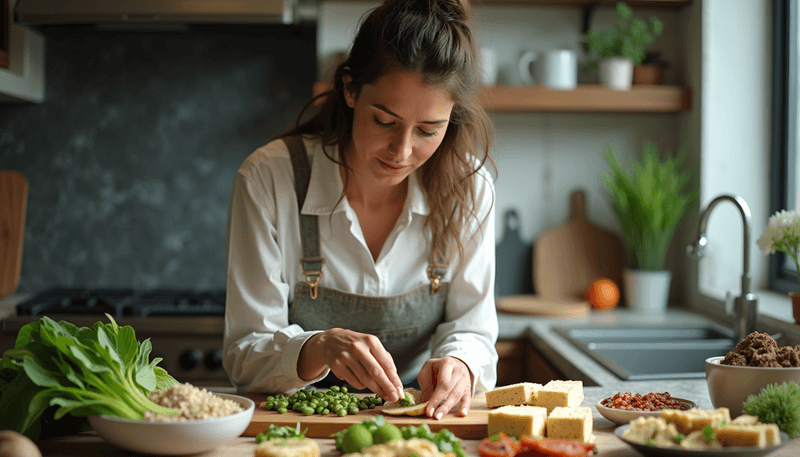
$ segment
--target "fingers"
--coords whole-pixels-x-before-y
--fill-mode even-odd
[[[332,329],[323,343],[326,362],[336,376],[359,389],[368,389],[385,399],[395,402],[403,397],[403,387],[395,367],[392,357],[375,336],[341,329]]]
[[[426,409],[426,415],[438,420],[448,414],[452,408],[461,402],[460,416],[466,416],[469,412],[471,397],[471,374],[465,364],[459,360],[451,357],[439,359],[431,359],[425,366],[418,377],[421,388],[432,390]]]

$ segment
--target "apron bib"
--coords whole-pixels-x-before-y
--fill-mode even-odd
[[[303,254],[301,261],[305,282],[298,282],[294,289],[294,300],[289,306],[289,322],[300,326],[306,330],[325,330],[336,327],[374,335],[379,338],[383,346],[392,356],[399,375],[404,384],[416,384],[416,377],[423,365],[431,356],[430,339],[443,318],[449,284],[440,282],[447,269],[439,262],[432,261],[427,271],[431,282],[402,294],[388,297],[374,297],[347,293],[318,285],[324,259],[320,257],[317,216],[301,215],[300,219]],[[299,208],[302,210],[310,175],[310,167],[304,145],[300,136],[283,138],[289,149],[295,176],[295,184]],[[331,372],[324,382],[330,384],[342,384]]]

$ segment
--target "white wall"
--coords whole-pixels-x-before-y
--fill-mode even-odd
[[[687,85],[693,88],[693,110],[682,114],[492,113],[497,130],[497,224],[502,224],[504,211],[514,207],[520,215],[522,237],[532,241],[544,229],[567,221],[569,193],[576,188],[586,189],[588,216],[596,223],[618,232],[600,175],[607,170],[603,154],[608,143],[615,144],[624,156],[639,155],[643,140],[653,140],[663,149],[675,152],[685,143],[689,148],[703,207],[715,196],[725,192],[742,196],[748,203],[753,214],[751,232],[751,269],[754,287],[766,287],[767,259],[758,251],[755,242],[766,222],[768,207],[768,190],[771,0],[694,0],[693,4],[676,9],[635,9],[638,17],[658,16],[665,24],[665,34],[652,45],[672,64],[665,74],[665,83]],[[475,6],[479,43],[497,48],[501,84],[519,84],[515,61],[522,51],[565,47],[580,51],[582,16],[580,7]],[[671,245],[668,266],[674,273],[671,301],[704,303],[704,297],[719,298],[729,289],[738,293],[742,270],[742,220],[732,204],[722,204],[715,209],[708,226],[708,256],[698,265],[684,256],[684,245],[694,238],[699,207],[694,208]],[[327,75],[333,53],[345,50],[362,15],[378,3],[321,2],[318,42],[321,78]],[[599,7],[593,23],[608,24],[615,18],[613,8]],[[593,82],[594,74],[580,73],[579,82]],[[503,228],[497,227],[498,241],[503,237]]]

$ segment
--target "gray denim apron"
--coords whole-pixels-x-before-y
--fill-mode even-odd
[[[430,340],[437,326],[443,321],[445,305],[449,283],[439,283],[446,271],[446,266],[441,263],[432,261],[427,271],[432,283],[421,286],[399,295],[387,297],[372,297],[347,293],[317,285],[325,260],[320,257],[319,237],[317,216],[300,214],[300,219],[303,254],[301,261],[305,282],[299,282],[295,285],[293,302],[289,305],[289,322],[300,326],[306,330],[325,330],[336,327],[377,336],[384,347],[392,356],[399,375],[404,385],[416,384],[416,377],[423,365],[431,356]],[[310,177],[310,166],[305,148],[299,136],[284,138],[289,150],[295,177],[295,185],[300,211],[303,206]],[[344,384],[331,373],[325,380],[327,385]]]

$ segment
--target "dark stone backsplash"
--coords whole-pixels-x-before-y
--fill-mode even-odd
[[[233,175],[247,155],[293,124],[295,117],[310,95],[316,72],[316,32],[314,27],[270,25],[196,29],[193,33],[159,32],[100,32],[81,29],[48,29],[46,45],[46,101],[41,104],[0,104],[0,169],[21,170],[30,181],[21,276],[17,292],[37,292],[52,286],[90,287],[179,288],[206,290],[225,288],[225,231],[229,193]]]

